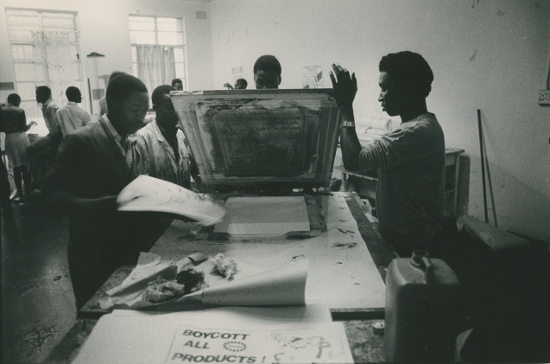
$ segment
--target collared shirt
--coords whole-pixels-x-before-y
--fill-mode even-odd
[[[60,132],[59,126],[56,114],[59,108],[57,104],[49,98],[42,106],[42,113],[45,120],[46,125],[50,133]]]
[[[111,123],[107,116],[108,115],[104,115],[99,118],[98,122],[105,126],[106,130],[115,141],[121,153],[125,158],[128,165],[131,169],[134,163],[133,160],[134,156],[129,147],[129,141],[127,136],[123,138],[118,133],[114,128]]]
[[[138,155],[133,161],[132,172],[137,175],[144,174],[180,185],[186,188],[190,188],[190,157],[189,152],[185,144],[185,138],[183,132],[178,128],[176,133],[178,157],[175,156],[174,150],[163,135],[155,119],[143,128],[139,130],[133,139],[133,149]]]
[[[72,132],[81,127],[87,125],[91,121],[91,117],[86,111],[79,107],[77,103],[70,101],[64,107],[59,108],[56,114],[59,125],[61,131],[64,136]]]

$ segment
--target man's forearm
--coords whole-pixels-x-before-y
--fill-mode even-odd
[[[343,162],[346,169],[352,171],[358,170],[358,159],[361,149],[361,145],[358,138],[355,127],[342,127],[340,130],[340,142]],[[342,121],[355,121],[352,105],[348,107],[342,107],[340,111],[342,116]]]

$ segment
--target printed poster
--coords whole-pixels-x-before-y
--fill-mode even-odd
[[[170,364],[187,363],[248,363],[349,363],[353,361],[342,323],[331,322],[297,327],[285,326],[277,326],[263,329],[207,329],[184,325],[178,326],[168,355],[165,362]]]

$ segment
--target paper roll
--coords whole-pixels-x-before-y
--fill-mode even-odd
[[[301,305],[305,304],[305,286],[307,278],[308,261],[302,261],[293,263],[277,269],[260,273],[256,275],[231,282],[226,284],[208,288],[202,292],[202,303],[205,305],[220,306],[248,306]]]

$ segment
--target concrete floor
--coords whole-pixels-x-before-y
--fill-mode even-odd
[[[3,363],[34,363],[43,362],[76,321],[76,310],[69,273],[67,259],[67,218],[49,209],[40,202],[29,202],[23,205],[12,204],[11,211],[2,210],[1,228],[2,240],[2,335]]]

